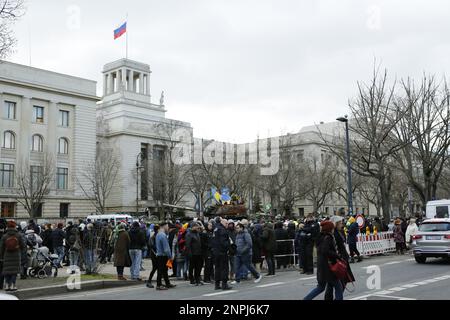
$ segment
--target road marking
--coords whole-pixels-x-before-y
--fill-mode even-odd
[[[404,261],[394,261],[386,263],[383,265],[390,265],[402,263]]]
[[[230,290],[228,291],[224,291],[216,293],[207,294],[201,295],[206,297],[215,296],[222,295],[238,292],[238,290]]]
[[[402,297],[386,295],[378,294],[374,294],[373,296],[385,298],[391,298],[401,300],[418,300],[413,298]]]
[[[316,276],[312,276],[314,277],[300,278],[299,281],[307,280],[316,279]]]
[[[258,288],[262,288],[274,286],[285,284],[285,282],[277,282],[275,283],[271,283],[263,285],[255,286]]]
[[[448,278],[446,276],[443,276],[435,278],[437,280],[445,280]]]
[[[419,286],[415,284],[407,284],[402,286],[402,287],[407,288],[411,288]]]
[[[400,287],[395,287],[387,290],[390,291],[396,291],[394,292],[401,291],[406,289],[408,288]]]
[[[377,292],[371,295],[385,295],[390,294],[395,292],[393,291],[386,290],[378,292]]]
[[[420,282],[416,282],[413,284],[420,285],[425,285],[428,283],[426,281],[422,281]]]

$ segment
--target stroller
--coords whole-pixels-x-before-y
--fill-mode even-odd
[[[31,277],[36,277],[42,279],[49,277],[57,277],[58,271],[58,267],[55,263],[59,256],[55,254],[49,254],[49,249],[46,247],[42,247],[38,248],[32,248],[27,252],[29,263],[28,275]]]

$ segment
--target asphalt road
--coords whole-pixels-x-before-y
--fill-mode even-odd
[[[356,280],[354,288],[350,285],[344,296],[345,300],[405,300],[414,299],[421,300],[450,299],[450,262],[439,259],[431,259],[425,264],[416,263],[412,255],[391,255],[367,258],[363,262],[352,264],[352,269]],[[146,288],[144,284],[123,288],[99,290],[90,292],[69,294],[50,297],[43,297],[39,299],[58,300],[198,300],[301,300],[316,284],[316,276],[301,275],[298,271],[279,271],[275,277],[265,277],[260,283],[256,284],[251,281],[245,281],[238,285],[233,286],[233,290],[227,291],[214,291],[214,285],[192,286],[187,282],[173,281],[178,287],[165,291],[158,291]],[[380,287],[376,287],[373,270],[379,270]],[[323,300],[323,294],[315,298]]]

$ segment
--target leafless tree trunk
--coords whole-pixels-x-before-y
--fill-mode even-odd
[[[89,163],[87,163],[83,171],[79,174],[82,179],[77,178],[77,183],[83,192],[95,207],[97,212],[104,214],[106,213],[107,201],[116,182],[118,173],[120,167],[120,163],[113,150],[101,147],[97,151],[96,159]],[[87,184],[84,183],[85,180]]]
[[[25,9],[23,0],[0,0],[0,59],[6,58],[11,52],[16,43],[16,39],[11,29],[11,25],[19,18],[24,14]]]
[[[18,197],[17,201],[24,206],[31,218],[35,218],[37,215],[37,211],[45,198],[50,192],[50,190],[55,180],[55,164],[53,159],[49,154],[44,154],[39,164],[31,166],[28,161],[21,161],[18,168],[16,175]]]

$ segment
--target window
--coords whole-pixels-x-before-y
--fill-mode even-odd
[[[0,164],[0,187],[5,188],[12,188],[14,185],[14,165],[12,164]]]
[[[40,204],[38,204],[36,208],[34,210],[34,217],[40,218],[41,216],[42,218],[42,208],[43,206],[41,202]]]
[[[57,189],[64,190],[68,189],[68,169],[66,168],[57,168]]]
[[[60,218],[67,218],[69,214],[69,208],[70,204],[68,203],[60,203]]]
[[[4,118],[14,120],[16,119],[16,103],[14,102],[5,101],[4,108]]]
[[[419,231],[424,232],[441,232],[450,231],[450,223],[446,222],[442,222],[440,223],[424,223],[419,227]]]
[[[60,138],[58,144],[58,153],[61,154],[68,154],[68,140],[65,138]]]
[[[436,209],[436,214],[435,218],[449,218],[449,207],[447,206],[437,206]]]
[[[15,213],[16,203],[14,202],[2,202],[1,205],[1,217],[4,218],[13,218],[15,217]]]
[[[34,122],[37,123],[44,123],[44,107],[36,106],[34,106]]]
[[[63,127],[69,127],[69,111],[60,110],[59,113],[59,125]]]
[[[43,138],[39,135],[33,135],[32,140],[32,151],[39,152],[43,152]]]
[[[2,147],[8,149],[15,149],[15,134],[11,131],[5,131],[3,137],[3,142]]]
[[[299,162],[303,162],[304,160],[304,150],[299,150],[299,152],[297,154],[297,161]]]
[[[43,167],[41,166],[31,166],[30,169],[30,183],[33,189],[37,189],[39,185],[42,181],[43,175]]]

